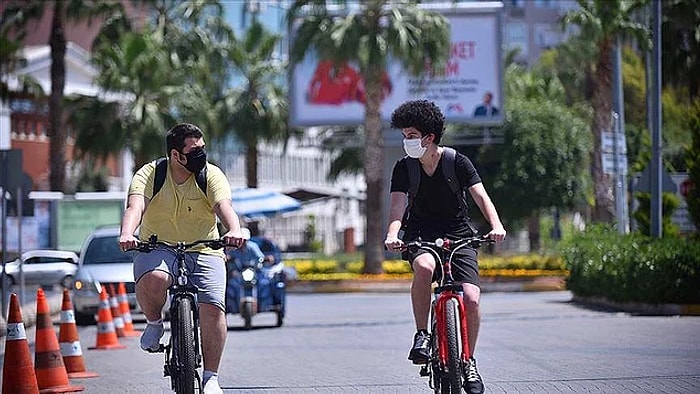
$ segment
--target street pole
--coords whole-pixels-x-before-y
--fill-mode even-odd
[[[8,150],[0,149],[0,184],[2,192],[0,198],[2,209],[1,217],[0,219],[2,227],[0,232],[0,236],[2,243],[0,258],[0,264],[2,264],[2,278],[0,278],[2,285],[1,297],[2,315],[6,317],[6,313],[8,306],[8,287],[9,282],[5,273],[6,247],[7,242],[6,221],[6,213],[7,209],[6,198],[6,190],[5,185],[7,177],[7,164]]]
[[[617,227],[619,234],[625,234],[628,232],[629,220],[627,209],[627,184],[626,179],[627,171],[620,167],[618,163],[618,157],[625,161],[627,160],[626,149],[621,150],[618,145],[625,144],[625,122],[624,101],[622,63],[622,46],[620,37],[618,36],[613,57],[614,73],[614,95],[613,99],[614,109],[613,139],[614,144],[615,174],[615,196]]]
[[[653,33],[653,89],[652,96],[653,100],[652,117],[652,149],[651,172],[651,236],[657,238],[662,238],[662,191],[661,187],[662,173],[661,151],[662,147],[662,141],[661,137],[662,129],[661,90],[661,0],[654,0],[653,7],[652,23]]]

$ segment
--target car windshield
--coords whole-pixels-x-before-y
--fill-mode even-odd
[[[36,257],[30,258],[24,261],[24,264],[39,264],[60,263],[74,263],[76,262],[69,258],[51,257],[41,256],[43,257]]]
[[[98,264],[121,263],[132,263],[132,258],[121,250],[117,241],[117,237],[103,237],[101,238],[93,238],[90,242],[85,253],[83,260],[83,264]]]

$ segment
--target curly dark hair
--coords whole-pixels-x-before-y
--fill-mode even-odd
[[[203,138],[203,133],[200,128],[192,124],[186,123],[180,123],[168,130],[166,134],[166,150],[167,148],[166,156],[170,156],[170,151],[174,149],[181,153],[185,145],[185,140],[192,137],[197,138]]]
[[[401,129],[413,127],[420,131],[424,136],[428,134],[434,134],[435,138],[434,143],[439,144],[444,128],[445,118],[440,109],[434,102],[427,100],[411,100],[403,103],[393,111],[391,118],[391,127]]]

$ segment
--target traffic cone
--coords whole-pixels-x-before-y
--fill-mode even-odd
[[[97,334],[96,344],[94,347],[90,347],[89,350],[122,349],[126,348],[126,346],[119,343],[115,330],[115,328],[111,313],[107,291],[103,286],[100,295],[100,302],[98,311]]]
[[[69,378],[88,378],[100,376],[98,373],[87,371],[85,365],[76,325],[74,312],[68,289],[63,289],[63,295],[62,308],[60,316],[59,345],[61,353]]]
[[[10,298],[10,304],[7,322],[7,327],[3,369],[3,377],[2,394],[13,394],[17,393],[26,394],[38,394],[39,392],[37,380],[32,361],[17,295],[13,293]]]
[[[124,321],[121,314],[119,307],[118,298],[114,288],[112,284],[110,284],[109,289],[109,299],[110,309],[112,316],[115,328],[116,333],[118,338],[125,337],[125,328]]]
[[[61,354],[55,330],[51,319],[49,307],[43,289],[39,288],[37,292],[35,355],[35,372],[40,393],[58,393],[83,391],[85,387],[70,385],[67,373]]]
[[[118,286],[118,292],[119,309],[123,317],[124,323],[125,336],[129,337],[136,336],[140,336],[139,332],[135,330],[132,317],[130,311],[130,306],[128,301],[128,297],[126,293],[125,284],[121,281]]]

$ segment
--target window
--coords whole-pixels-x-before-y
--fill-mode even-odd
[[[528,31],[526,23],[517,22],[507,24],[506,28],[506,32],[505,43],[507,48],[510,49],[520,48],[521,52],[521,55],[527,57],[529,48],[528,47]]]

